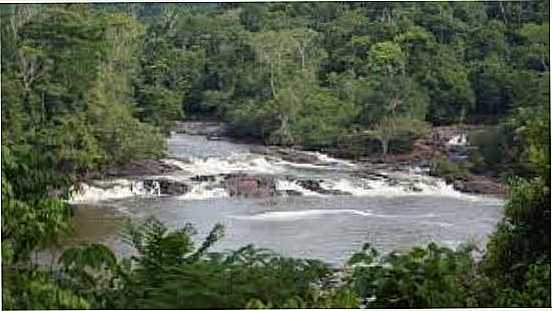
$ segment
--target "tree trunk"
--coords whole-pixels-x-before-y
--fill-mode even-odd
[[[301,59],[301,70],[304,70],[305,64],[305,51],[301,49],[300,51]]]
[[[271,59],[270,64],[270,84],[273,97],[275,100],[276,96],[275,86],[274,79],[274,74],[273,63]]]
[[[381,142],[382,150],[383,157],[386,158],[388,151],[389,144],[389,140],[385,139],[381,139],[380,142]]]
[[[44,123],[46,118],[45,100],[45,94],[44,90],[42,90],[41,97],[41,122]]]
[[[499,1],[499,5],[502,17],[503,17],[504,24],[507,25],[508,23],[507,17],[506,16],[504,7],[502,1]]]
[[[543,54],[541,57],[541,62],[545,70],[545,71],[549,71],[549,67],[546,62],[546,56],[548,55]]]
[[[288,124],[289,118],[286,114],[281,114],[280,119],[281,119],[281,123],[279,131],[280,133],[280,144],[284,144],[285,145],[289,144],[293,144],[293,138],[291,134],[289,132],[289,126]]]

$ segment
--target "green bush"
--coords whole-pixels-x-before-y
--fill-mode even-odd
[[[483,266],[488,274],[503,280],[512,287],[516,288],[525,283],[525,276],[531,264],[539,261],[550,262],[550,180],[546,181],[541,178],[530,180],[516,179],[512,181],[510,199],[504,207],[505,218],[498,224],[498,228],[491,238],[487,245],[488,251],[483,262]]]
[[[369,244],[364,247],[363,251],[354,255],[349,262],[352,268],[350,284],[364,300],[367,307],[374,308],[419,308],[442,307],[462,307],[473,306],[470,301],[471,291],[470,285],[475,277],[475,263],[471,255],[472,247],[464,247],[456,251],[431,243],[425,248],[416,247],[404,254],[393,252],[385,256],[380,256]]]
[[[508,163],[512,162],[511,137],[511,133],[505,128],[501,126],[499,126],[473,131],[468,136],[469,143],[477,149],[470,150],[469,159],[473,165],[472,170],[476,173],[484,173],[501,171],[508,170]]]
[[[438,160],[432,161],[430,168],[430,175],[433,176],[443,178],[446,182],[450,183],[458,179],[463,180],[467,178],[469,174],[468,170],[464,164],[455,163],[445,159],[440,159]]]

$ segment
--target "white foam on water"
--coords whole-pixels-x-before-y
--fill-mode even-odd
[[[427,221],[423,221],[420,223],[430,225],[435,225],[441,227],[445,227],[445,228],[454,226],[454,224],[443,222]]]
[[[341,159],[334,158],[327,155],[319,152],[306,152],[304,153],[315,155],[318,159],[320,161],[326,163],[335,163],[351,167],[355,167],[358,166],[354,163],[350,161]]]
[[[140,196],[159,195],[158,189],[149,189],[145,188],[143,182],[139,181],[132,181],[124,179],[116,179],[118,180],[102,181],[97,181],[96,183],[102,186],[95,186],[84,183],[80,183],[78,192],[74,192],[68,201],[69,204],[89,203],[110,200],[127,198],[140,195]]]
[[[424,168],[417,166],[413,166],[415,167],[409,167],[408,169],[408,173],[410,174],[419,175],[426,174],[426,175],[430,172],[430,168],[428,167],[424,167]]]
[[[372,214],[369,210],[360,211],[362,210],[346,209],[313,209],[311,210],[283,211],[266,212],[254,215],[250,215],[246,216],[242,215],[234,215],[229,217],[238,219],[253,220],[278,221],[287,221],[296,220],[324,215],[352,214],[362,216],[371,216]]]
[[[189,162],[170,159],[164,160],[166,163],[175,165],[185,171],[189,172],[194,175],[210,175],[236,173],[243,172],[259,174],[276,174],[284,172],[284,169],[271,163],[264,157],[247,153],[237,153],[225,158],[212,157],[204,158],[190,158]]]
[[[433,213],[426,213],[428,214],[412,215],[408,214],[402,215],[379,214],[375,214],[371,215],[374,217],[383,218],[410,218],[408,219],[417,218],[432,218],[437,217],[437,215]]]
[[[323,181],[320,183],[320,187],[329,190],[337,190],[345,192],[350,193],[354,196],[361,196],[370,195],[371,193],[369,189],[366,189],[360,186],[354,185],[353,180],[343,178],[336,181],[328,180]]]
[[[358,166],[350,161],[336,159],[320,153],[316,152],[303,152],[312,155],[317,156],[318,162],[314,163],[302,163],[292,162],[277,158],[270,158],[274,161],[273,164],[278,166],[298,168],[299,169],[308,169],[323,170],[350,169]]]
[[[487,197],[466,194],[455,190],[452,185],[446,184],[443,180],[426,175],[424,170],[415,167],[405,171],[382,171],[378,173],[388,178],[374,176],[375,179],[352,177],[337,177],[334,171],[337,169],[343,171],[338,175],[345,176],[341,173],[349,172],[356,164],[349,161],[336,159],[318,152],[304,152],[315,156],[319,159],[319,163],[295,163],[276,158],[250,153],[242,153],[238,152],[225,157],[192,157],[188,159],[164,159],[165,163],[177,166],[182,170],[162,177],[188,183],[191,177],[196,176],[216,175],[216,182],[192,182],[192,187],[189,192],[176,198],[183,200],[202,200],[216,198],[227,197],[228,193],[219,185],[222,174],[243,173],[254,175],[268,175],[297,174],[299,179],[312,175],[312,172],[303,173],[299,170],[290,170],[290,166],[297,169],[317,169],[317,179],[321,179],[320,186],[327,190],[335,190],[349,193],[353,196],[381,196],[388,197],[411,196],[428,196],[451,197],[463,200],[482,201],[486,202],[491,200],[493,204],[501,200]],[[158,194],[160,189],[149,189],[145,189],[142,182],[121,179],[104,182],[105,186],[98,182],[94,185],[82,185],[82,191],[71,198],[70,203],[96,202],[103,200],[120,199],[140,195],[147,195]],[[303,188],[295,181],[276,178],[276,189],[280,191],[290,190],[299,192],[304,196],[329,196]]]
[[[277,165],[283,167],[290,167],[302,169],[317,169],[317,170],[321,169],[326,170],[330,168],[331,170],[331,167],[323,166],[315,164],[309,163],[299,163],[286,161],[281,159],[277,159],[275,163]]]
[[[447,145],[454,146],[464,146],[468,143],[467,138],[465,134],[459,134],[461,135],[456,135],[451,138],[447,143]]]
[[[304,196],[322,196],[322,195],[318,193],[304,188],[299,185],[294,181],[284,180],[278,179],[276,182],[276,189],[279,191],[291,190],[296,191],[300,193]]]
[[[382,196],[386,197],[407,196],[425,196],[450,197],[465,200],[477,201],[484,200],[488,200],[489,198],[462,193],[454,189],[452,185],[442,180],[428,176],[409,174],[406,176],[394,176],[399,178],[393,180],[394,184],[390,184],[390,181],[383,179],[376,180],[363,178],[356,180],[346,178],[342,178],[338,180],[325,180],[320,184],[322,188],[329,190],[337,190],[350,193],[354,196]]]
[[[229,197],[228,193],[225,189],[217,187],[213,188],[210,188],[208,183],[199,183],[193,185],[191,190],[185,194],[174,198],[180,200],[205,200],[219,198]]]
[[[452,184],[448,184],[442,179],[423,174],[410,172],[391,172],[388,176],[397,180],[402,184],[406,185],[410,184],[422,191],[412,192],[413,195],[421,195],[441,197],[448,197],[471,201],[478,201],[495,200],[492,198],[468,194],[455,190]]]
[[[354,196],[381,196],[390,197],[421,194],[419,192],[410,191],[399,185],[391,185],[384,180],[370,180],[362,179],[355,181],[347,178],[343,178],[338,180],[326,180],[320,183],[322,188],[329,190],[337,190],[350,193]]]

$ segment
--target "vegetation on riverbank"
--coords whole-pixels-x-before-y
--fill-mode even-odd
[[[2,44],[2,300],[5,309],[94,308],[232,308],[357,307],[443,307],[550,306],[550,159],[548,1],[525,2],[421,3],[300,3],[232,4],[0,5]],[[126,161],[162,156],[165,147],[164,136],[184,113],[212,115],[229,122],[234,134],[256,137],[271,144],[360,149],[358,153],[394,153],[409,149],[413,140],[421,136],[427,126],[460,122],[493,123],[495,129],[474,134],[471,141],[479,147],[470,157],[468,171],[515,177],[505,214],[480,261],[476,263],[470,248],[454,250],[431,245],[402,254],[379,255],[369,246],[354,256],[345,271],[335,272],[324,263],[286,258],[250,246],[235,252],[213,253],[208,250],[223,234],[218,225],[201,246],[192,247],[190,226],[171,232],[154,220],[128,230],[128,241],[139,253],[134,257],[120,260],[106,246],[90,245],[68,250],[61,257],[59,266],[40,267],[33,256],[71,231],[67,221],[71,211],[63,199],[78,176]],[[464,174],[462,170],[441,162],[438,167],[446,174]]]

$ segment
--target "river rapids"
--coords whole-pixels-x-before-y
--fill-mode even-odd
[[[397,170],[373,169],[370,174],[359,174],[362,164],[334,158],[315,152],[301,152],[313,160],[306,163],[272,154],[255,153],[249,145],[221,141],[209,140],[204,136],[173,133],[168,142],[170,156],[164,162],[181,169],[163,177],[187,185],[187,192],[177,195],[162,195],[157,184],[146,184],[143,179],[119,179],[98,181],[92,185],[83,184],[79,193],[73,196],[70,202],[75,206],[75,234],[64,243],[71,245],[84,241],[103,242],[115,249],[120,255],[129,255],[133,250],[122,242],[120,231],[125,220],[141,221],[153,215],[170,228],[177,228],[191,222],[198,230],[197,241],[201,240],[217,222],[225,225],[225,237],[214,246],[214,250],[236,249],[248,244],[271,249],[284,255],[317,259],[340,265],[365,243],[370,243],[383,252],[403,249],[433,241],[452,248],[469,241],[483,246],[501,216],[503,201],[490,197],[460,193],[440,179],[428,176],[425,169],[414,167]],[[234,174],[270,177],[275,195],[256,197],[233,196],[224,185],[224,177]],[[152,180],[160,176],[147,176]]]

